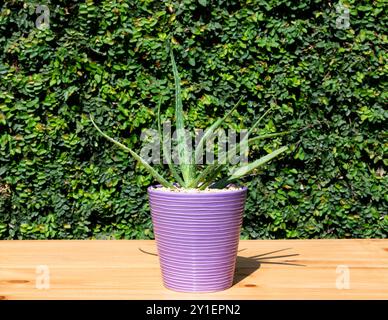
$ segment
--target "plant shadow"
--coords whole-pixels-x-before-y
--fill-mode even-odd
[[[302,267],[307,265],[300,264],[284,261],[266,261],[272,259],[278,259],[299,256],[299,254],[295,254],[279,255],[271,256],[272,254],[292,249],[293,248],[286,248],[278,250],[248,257],[237,256],[235,272],[234,278],[233,285],[237,284],[249,276],[261,267],[261,264],[274,264],[294,266]],[[247,284],[246,287],[253,287],[257,285],[251,284]],[[240,252],[246,249],[243,249],[238,251]]]
[[[271,255],[276,253],[293,249],[291,248],[286,248],[278,250],[256,255],[249,257],[237,256],[236,263],[233,285],[237,284],[249,276],[261,267],[261,264],[272,264],[293,266],[300,267],[304,267],[307,266],[303,264],[293,263],[294,260],[276,261],[266,261],[272,259],[278,259],[299,256],[297,253],[293,254],[279,255]],[[154,256],[159,256],[155,253],[148,252],[139,247],[138,250],[143,253]],[[245,287],[255,287],[255,284],[246,284]],[[247,249],[242,249],[237,252],[243,251]]]

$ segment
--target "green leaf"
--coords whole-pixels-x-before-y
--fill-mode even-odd
[[[205,180],[208,175],[212,175],[219,165],[217,164],[209,164],[211,165],[207,165],[203,171],[196,177],[188,187],[191,188],[197,188],[199,184]]]
[[[158,129],[160,142],[162,145],[163,155],[168,163],[169,168],[171,173],[180,186],[184,186],[184,182],[180,176],[175,168],[174,164],[172,163],[171,154],[171,150],[169,150],[166,143],[165,142],[168,137],[170,143],[171,137],[166,135],[166,137],[163,136],[162,131],[161,122],[160,109],[161,105],[162,97],[160,97],[158,105],[158,112],[157,110],[158,116],[157,114],[158,122]]]
[[[248,144],[250,145],[262,140],[266,139],[273,138],[280,136],[286,135],[293,132],[294,131],[282,131],[284,132],[272,133],[263,135],[254,137],[249,139],[248,140]]]
[[[206,176],[202,185],[201,183],[200,189],[202,190],[212,185],[217,177],[221,171],[225,166],[225,165],[221,164],[223,165],[213,165],[215,166],[209,174],[207,178]]]
[[[244,166],[238,168],[234,171],[230,177],[230,180],[238,179],[248,174],[255,169],[263,165],[287,150],[288,150],[288,146],[284,146],[280,148],[261,158],[251,163]]]
[[[165,187],[170,188],[175,188],[175,186],[171,183],[166,180],[154,169],[142,158],[134,151],[130,148],[122,144],[114,139],[110,137],[101,130],[96,124],[93,119],[91,115],[90,114],[90,119],[92,123],[99,133],[103,136],[108,140],[112,142],[124,150],[130,153],[137,161],[141,163],[150,174],[161,184]]]
[[[171,48],[170,55],[172,64],[175,84],[175,102],[176,100],[175,111],[176,122],[177,140],[178,156],[181,170],[183,177],[184,183],[184,187],[190,185],[192,181],[195,176],[195,164],[192,163],[193,159],[187,145],[187,140],[184,122],[184,116],[183,112],[181,92],[180,79],[174,57],[172,49]]]
[[[198,161],[202,155],[204,145],[207,140],[219,127],[232,113],[238,106],[242,100],[242,96],[231,110],[222,118],[220,118],[209,127],[201,138],[195,150],[195,160]]]
[[[248,131],[246,136],[241,140],[244,141],[246,140],[244,139],[248,139],[249,136],[253,131],[260,123],[270,111],[274,108],[270,107],[256,122],[252,125]]]

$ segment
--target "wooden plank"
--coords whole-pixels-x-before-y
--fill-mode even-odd
[[[157,256],[142,252],[156,253],[155,241],[138,240],[130,241],[121,240],[27,241],[0,241],[0,299],[388,299],[388,240],[360,240],[272,240],[240,241],[235,283],[232,288],[221,292],[205,294],[179,293],[165,289],[162,284]],[[50,289],[36,289],[40,274],[42,265],[49,267],[50,277]],[[349,289],[346,289],[346,275],[347,271],[349,275]]]

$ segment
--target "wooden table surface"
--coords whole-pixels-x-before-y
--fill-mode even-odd
[[[272,240],[240,241],[235,278],[235,283],[232,288],[221,292],[204,294],[179,293],[163,288],[158,260],[154,241],[135,240],[131,241],[122,240],[26,241],[0,241],[0,299],[388,299],[388,240],[379,240]]]

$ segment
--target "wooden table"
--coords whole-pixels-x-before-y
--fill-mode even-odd
[[[226,291],[206,294],[178,293],[163,288],[160,272],[155,242],[139,240],[132,241],[114,240],[52,241],[0,241],[0,299],[388,299],[388,240],[272,240],[240,241],[234,286]]]

